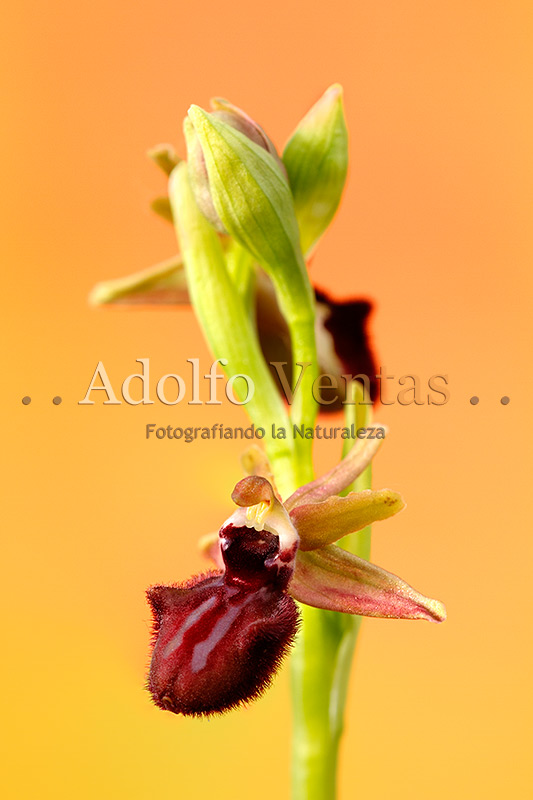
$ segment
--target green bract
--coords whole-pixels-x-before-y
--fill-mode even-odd
[[[348,136],[344,118],[341,86],[334,83],[302,119],[285,147],[283,158],[293,196],[300,233],[302,251],[308,253],[325,231],[337,210],[345,183],[348,165]]]

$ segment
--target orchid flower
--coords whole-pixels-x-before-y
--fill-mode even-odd
[[[438,621],[446,619],[443,603],[425,597],[398,577],[368,562],[371,524],[401,511],[404,500],[390,489],[371,490],[371,460],[382,440],[359,439],[335,468],[313,481],[313,438],[273,437],[264,441],[267,457],[252,449],[245,457],[246,476],[231,494],[237,508],[216,533],[203,538],[200,546],[218,568],[181,584],[152,586],[147,594],[153,613],[153,648],[147,685],[157,706],[175,713],[199,716],[225,711],[258,697],[268,686],[301,627],[292,660],[293,690],[293,784],[295,800],[332,800],[351,659],[362,615]],[[209,347],[230,380],[247,375],[257,391],[240,398],[254,425],[312,428],[318,411],[314,388],[320,371],[330,375],[333,396],[321,393],[321,410],[343,408],[357,429],[370,420],[370,405],[376,398],[375,367],[366,329],[372,304],[362,298],[337,300],[311,285],[308,274],[309,260],[339,206],[347,172],[349,147],[340,85],[331,86],[298,124],[280,156],[261,126],[228,101],[213,100],[211,113],[193,104],[184,122],[188,161],[181,160],[170,145],[158,146],[149,154],[168,176],[168,196],[156,198],[151,209],[175,226],[179,253],[156,266],[125,279],[98,284],[90,295],[92,304],[176,306],[191,304]]]
[[[259,696],[270,683],[278,667],[293,642],[300,618],[295,600],[314,607],[350,614],[441,622],[447,617],[442,603],[424,596],[398,577],[333,544],[346,535],[397,513],[405,506],[400,495],[388,489],[361,491],[339,496],[369,464],[381,441],[366,440],[359,446],[354,447],[340,463],[322,477],[299,488],[284,502],[280,500],[267,460],[256,447],[247,452],[244,463],[249,474],[236,485],[231,497],[238,507],[215,534],[204,537],[200,548],[220,568],[177,586],[152,586],[147,593],[154,617],[154,644],[148,684],[156,705],[175,713],[202,715],[224,711]]]

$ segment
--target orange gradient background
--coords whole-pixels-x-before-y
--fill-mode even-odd
[[[169,371],[187,375],[186,358],[199,357],[206,370],[211,361],[191,312],[90,310],[86,296],[95,282],[138,270],[174,253],[174,232],[147,209],[151,198],[164,190],[164,178],[144,155],[149,146],[170,140],[183,152],[181,122],[190,102],[207,106],[210,95],[226,96],[262,123],[280,148],[303,113],[331,82],[343,83],[352,161],[342,207],[312,264],[313,280],[336,295],[374,297],[373,338],[380,362],[394,375],[447,373],[451,399],[445,406],[384,406],[378,415],[392,431],[375,464],[374,483],[402,491],[408,507],[397,519],[375,526],[372,559],[448,605],[445,625],[379,620],[364,621],[349,699],[340,771],[340,798],[441,800],[531,797],[532,646],[531,641],[531,521],[523,513],[531,492],[531,366],[532,8],[530,2],[377,2],[181,4],[162,2],[23,0],[3,5],[2,86],[2,368],[3,538],[1,564],[4,655],[2,661],[3,798],[142,798],[288,798],[290,715],[289,670],[285,665],[270,693],[245,710],[208,721],[182,719],[155,709],[143,687],[149,640],[149,613],[143,597],[147,584],[180,580],[204,568],[195,541],[231,513],[230,492],[239,475],[240,443],[145,441],[144,424],[241,425],[245,415],[234,407],[131,407],[79,406],[98,361],[103,360],[117,392],[138,358],[149,357],[154,380]],[[336,442],[321,442],[315,454],[321,472],[339,457]]]

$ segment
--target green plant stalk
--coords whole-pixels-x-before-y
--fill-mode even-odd
[[[313,425],[316,414],[316,404],[312,392],[313,383],[318,373],[314,329],[315,318],[314,297],[300,245],[300,237],[290,188],[271,155],[240,132],[193,105],[188,115],[202,148],[209,177],[210,189],[214,207],[225,228],[238,243],[249,252],[271,277],[280,308],[289,328],[293,357],[293,381],[301,374],[297,363],[307,364],[291,408],[291,423],[299,425]],[[310,474],[306,465],[312,461],[312,439],[296,440],[297,457],[293,463],[299,482]],[[191,132],[186,125],[186,136],[191,137]]]
[[[224,253],[218,236],[197,207],[188,178],[187,169],[184,163],[175,168],[169,181],[169,194],[192,303],[205,336],[215,356],[229,359],[224,369],[229,376],[242,373],[252,376],[256,391],[246,410],[255,424],[267,428],[270,422],[288,428],[288,417],[262,354],[245,299],[250,292],[241,293],[237,285],[250,269],[250,265],[243,252],[236,247],[228,258]],[[303,626],[293,658],[293,698],[294,720],[293,747],[293,800],[334,800],[338,754],[351,658],[359,622],[331,612],[306,607],[302,610]],[[316,415],[316,404],[311,390],[316,370],[316,350],[314,334],[314,309],[308,286],[302,275],[303,259],[299,253],[295,259],[296,270],[275,269],[272,276],[283,312],[289,325],[295,362],[301,361],[311,365],[304,374],[291,409],[291,423],[312,426]],[[290,432],[286,439],[265,438],[266,449],[282,496],[286,496],[313,477],[312,456],[312,439],[295,440]],[[296,274],[299,286],[300,304],[290,290]],[[294,370],[295,380],[300,372]]]
[[[313,385],[318,373],[318,363],[315,336],[315,317],[314,294],[309,281],[302,254],[297,250],[292,263],[285,264],[286,269],[274,269],[270,266],[269,272],[276,294],[277,300],[288,327],[291,341],[293,386],[293,401],[290,407],[290,425],[310,427],[314,425],[317,412],[317,403],[313,395]],[[299,486],[313,479],[312,453],[313,439],[293,435],[292,426],[286,435],[293,441],[294,449],[293,471],[297,480],[291,491],[282,495],[287,496]],[[291,278],[299,288],[298,292],[291,290]],[[283,471],[278,469],[281,474],[278,478],[278,487]]]
[[[299,318],[286,316],[290,334],[293,357],[293,382],[295,386],[302,368],[303,371],[300,384],[294,395],[294,399],[290,412],[290,421],[292,425],[310,427],[314,425],[317,412],[317,404],[313,396],[313,385],[318,373],[314,326],[314,308],[312,314]],[[312,453],[313,438],[292,437],[295,444],[296,467],[297,475],[297,487],[313,479]]]
[[[229,275],[221,243],[215,231],[199,210],[190,187],[186,164],[182,163],[175,168],[169,182],[169,193],[176,223],[176,229],[184,264],[192,305],[215,358],[227,360],[223,368],[229,377],[243,373],[253,379],[255,392],[245,407],[255,425],[264,427],[268,435],[272,421],[288,428],[288,418],[285,407],[262,355],[256,333],[242,298]],[[275,439],[267,435],[264,440],[268,457],[278,465],[281,492],[288,493],[299,478],[293,438]],[[239,386],[236,382],[234,391],[239,392]]]
[[[312,393],[313,385],[317,371],[317,363],[314,324],[315,316],[311,290],[305,291],[306,283],[297,297],[293,298],[283,270],[274,270],[277,279],[273,280],[275,288],[277,282],[277,296],[288,324],[294,356],[292,373],[294,383],[298,380],[301,368],[298,364],[303,364],[301,381],[294,395],[294,401],[290,409],[290,425],[312,426],[315,420],[317,405]],[[254,320],[254,273],[253,269],[254,259],[250,251],[233,238],[225,253],[226,266],[229,277],[240,296],[251,319]],[[312,448],[313,440],[292,436],[292,430],[288,430],[287,435],[293,446],[292,470],[295,484],[291,490],[281,494],[289,494],[296,488],[313,478],[312,465]],[[274,407],[271,422],[283,427],[287,427],[287,417],[276,416]],[[277,470],[280,474],[278,486],[284,481],[284,468]],[[252,420],[258,424],[262,424],[254,418],[253,409],[249,407],[248,412]],[[303,273],[308,283],[307,274],[304,266]],[[301,273],[301,265],[297,269]]]
[[[344,711],[354,650],[362,618],[302,606],[303,624],[291,659],[293,718],[292,770],[292,800],[334,800],[336,794],[339,747],[344,725]],[[339,545],[368,560],[370,552],[370,526],[362,531],[344,538]],[[369,413],[367,406],[347,406],[347,425],[355,420],[357,428],[367,426]],[[358,491],[371,487],[371,466],[355,482],[353,489]]]

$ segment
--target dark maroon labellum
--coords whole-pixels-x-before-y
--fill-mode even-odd
[[[355,376],[360,374],[368,377],[370,398],[374,404],[377,399],[376,365],[372,349],[370,345],[367,330],[368,319],[372,310],[372,304],[366,300],[359,300],[335,301],[326,293],[315,287],[315,295],[317,304],[326,306],[328,314],[323,327],[332,335],[335,351],[344,372]],[[340,396],[338,401],[328,406],[329,410],[334,411],[342,407],[344,397]],[[327,372],[335,372],[328,364],[320,366],[325,366]],[[330,399],[326,390],[322,395],[325,399]],[[335,392],[330,392],[333,399]]]
[[[196,577],[182,586],[153,586],[147,594],[154,615],[154,644],[148,680],[148,687],[157,706],[175,713],[202,715],[224,711],[256,697],[269,685],[276,670],[293,641],[298,625],[298,613],[295,601],[284,591],[293,570],[277,563],[279,544],[276,534],[228,525],[221,532],[222,551],[227,570]]]

